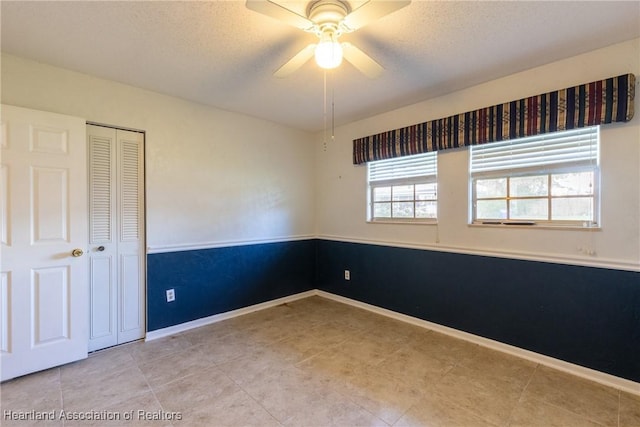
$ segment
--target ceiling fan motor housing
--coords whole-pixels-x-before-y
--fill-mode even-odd
[[[319,0],[319,1],[311,3],[307,14],[309,19],[315,24],[313,30],[319,37],[324,33],[328,32],[333,33],[334,37],[343,33],[345,29],[342,25],[340,25],[343,20],[349,13],[349,8],[347,4],[338,0]]]

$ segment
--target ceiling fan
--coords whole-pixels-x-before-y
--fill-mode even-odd
[[[314,56],[318,65],[322,68],[329,69],[335,68],[341,64],[343,57],[364,74],[371,78],[376,78],[382,73],[383,67],[361,50],[349,43],[341,43],[337,40],[342,34],[352,32],[380,18],[404,7],[409,4],[411,0],[378,1],[370,0],[352,10],[348,2],[339,0],[321,0],[309,2],[305,17],[271,0],[246,0],[246,8],[261,13],[308,32],[313,33],[319,38],[319,42],[307,46],[275,72],[274,76],[282,78],[292,74]]]

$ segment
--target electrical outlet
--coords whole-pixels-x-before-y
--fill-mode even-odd
[[[167,302],[171,302],[175,300],[175,290],[173,289],[170,289],[166,290],[166,296]]]
[[[344,270],[344,279],[348,281],[350,280],[350,271],[348,270]]]

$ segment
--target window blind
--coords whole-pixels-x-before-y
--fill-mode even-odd
[[[518,168],[530,168],[545,165],[545,167],[561,164],[575,166],[596,165],[598,161],[598,126],[590,127],[535,136],[479,145],[470,147],[470,165],[471,173],[477,173]]]
[[[407,181],[416,178],[422,178],[437,175],[437,163],[436,152],[432,152],[423,154],[392,159],[370,162],[368,169],[368,177],[369,183],[381,183],[399,180]]]

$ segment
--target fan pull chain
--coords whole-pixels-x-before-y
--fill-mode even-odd
[[[328,112],[328,98],[327,94],[328,76],[328,71],[324,69],[324,74],[323,81],[324,79],[323,92],[323,114],[324,118],[323,135],[323,149],[326,153],[327,148]],[[334,87],[332,84],[331,91],[331,141],[335,140],[335,92]]]
[[[331,114],[332,112],[331,125],[331,140],[334,141],[335,139],[335,94],[334,87],[332,84],[332,109]]]
[[[324,70],[323,77],[324,82],[323,83],[323,116],[324,120],[323,131],[323,151],[327,152],[327,72],[328,71]]]

